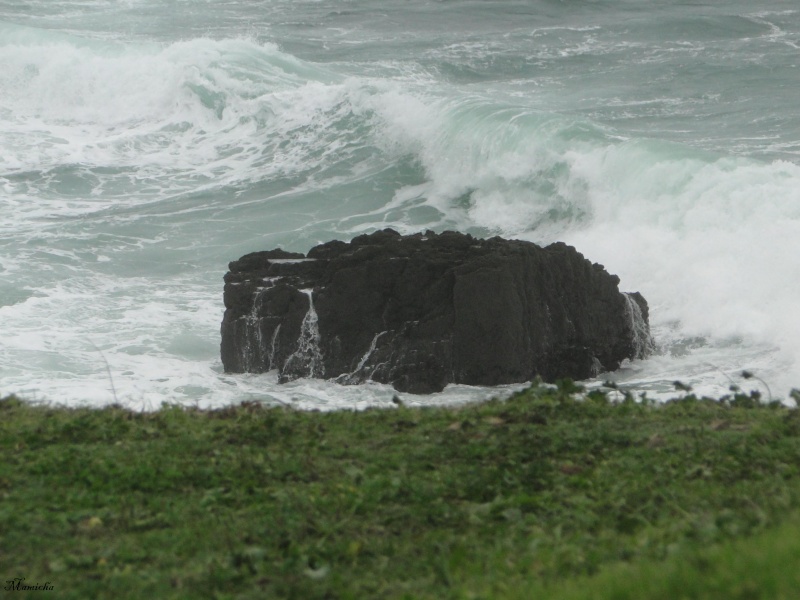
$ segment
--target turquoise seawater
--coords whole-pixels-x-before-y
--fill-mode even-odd
[[[672,0],[523,1],[457,0],[0,0],[0,392],[71,404],[119,402],[149,409],[170,402],[218,405],[253,398],[324,409],[389,403],[393,391],[380,385],[345,386],[313,380],[279,386],[272,374],[235,376],[222,373],[219,351],[223,275],[229,262],[250,251],[277,247],[304,252],[317,243],[389,227],[404,232],[455,229],[481,236],[503,235],[542,243],[563,240],[620,277],[623,291],[640,291],[649,301],[657,354],[603,377],[662,397],[678,378],[704,393],[723,393],[732,382],[766,390],[738,377],[746,368],[767,382],[777,397],[800,385],[800,26],[800,9],[786,1],[703,3]],[[489,396],[497,391],[455,386],[442,394],[408,399],[420,403],[455,402]]]

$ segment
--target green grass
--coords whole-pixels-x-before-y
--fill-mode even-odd
[[[796,516],[787,523],[752,537],[705,547],[699,544],[683,550],[663,561],[644,560],[634,564],[619,564],[607,567],[594,577],[580,579],[549,589],[542,589],[540,598],[552,594],[563,600],[587,600],[599,598],[618,600],[639,600],[643,598],[654,600],[696,599],[701,600],[795,600],[800,590],[800,572],[797,568],[800,557],[800,520]],[[531,598],[529,594],[519,591],[514,598]]]
[[[580,394],[567,382],[558,391],[537,386],[506,400],[463,407],[320,413],[268,408],[252,403],[213,412],[169,406],[148,414],[113,407],[97,410],[35,406],[10,397],[0,401],[0,580],[25,577],[28,584],[51,582],[50,598],[562,598],[788,598],[799,585],[796,569],[800,553],[800,416],[797,411],[739,394],[722,402],[688,397],[662,405],[612,400],[602,393]]]

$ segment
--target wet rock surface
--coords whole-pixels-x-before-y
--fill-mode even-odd
[[[390,229],[354,238],[350,243],[334,241],[313,248],[305,255],[274,250],[249,254],[231,263],[225,281],[221,353],[225,372],[263,372],[277,368],[281,382],[303,377],[332,378],[347,385],[370,380],[393,385],[399,391],[422,393],[438,392],[450,383],[488,386],[528,381],[540,375],[546,382],[566,377],[578,380],[616,369],[623,359],[645,357],[651,349],[647,303],[639,293],[625,294],[618,290],[619,279],[562,242],[543,247],[532,243],[498,238],[483,240],[456,232],[432,233],[402,236]]]

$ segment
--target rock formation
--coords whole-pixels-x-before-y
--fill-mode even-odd
[[[405,237],[389,229],[354,238],[350,243],[335,241],[317,246],[304,255],[277,250],[251,253],[231,263],[225,279],[221,353],[225,372],[263,372],[277,368],[281,382],[301,377],[332,378],[347,385],[371,380],[393,385],[397,390],[415,393],[435,393],[451,383],[488,386],[533,380],[537,375],[548,381],[566,377],[581,380],[618,367],[623,359],[644,357],[651,349],[647,303],[640,294],[619,293],[619,279],[562,242],[542,248],[532,243],[495,238],[484,240],[454,232],[416,234]]]

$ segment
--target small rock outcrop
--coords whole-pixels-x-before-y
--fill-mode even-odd
[[[652,348],[646,300],[639,294],[619,293],[619,279],[562,242],[543,247],[527,242],[495,238],[484,240],[456,232],[414,234],[406,237],[387,229],[346,242],[334,241],[314,247],[306,255],[276,250],[252,253],[230,264],[225,279],[221,353],[225,372],[261,372],[276,369],[282,382],[304,377],[333,379],[346,385],[372,381],[390,384],[400,391],[425,394],[440,391],[449,383],[489,386],[528,381],[540,375],[546,382],[566,377],[582,380],[617,368],[623,359],[645,357]]]

